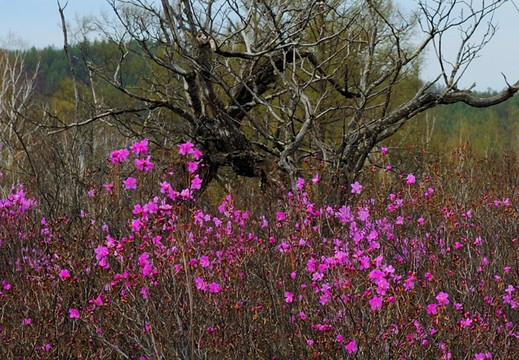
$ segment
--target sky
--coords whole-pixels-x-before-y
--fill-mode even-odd
[[[473,61],[469,70],[464,76],[464,80],[460,82],[461,87],[470,87],[472,83],[476,82],[475,90],[484,91],[488,89],[500,90],[507,86],[501,73],[505,74],[509,83],[514,83],[519,80],[519,10],[515,5],[519,0],[511,0],[500,8],[494,19],[499,28],[497,34],[481,53],[480,57]],[[53,46],[59,48],[63,46],[63,37],[58,9],[57,0],[0,0],[0,46],[4,46],[13,38],[22,41],[28,47],[42,48],[48,46]],[[99,16],[102,12],[110,14],[110,7],[105,0],[68,0],[68,4],[65,10],[65,14],[68,22],[74,25],[76,20],[84,16]],[[434,61],[429,60],[423,74],[424,80],[432,79],[438,72]],[[449,40],[452,41],[452,49],[456,48],[457,36]],[[400,0],[407,7],[411,0]],[[67,0],[59,0],[63,6]],[[434,60],[432,52],[428,58]]]

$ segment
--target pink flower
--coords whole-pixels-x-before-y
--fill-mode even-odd
[[[119,150],[114,150],[110,155],[110,161],[114,164],[118,163],[122,163],[126,161],[129,154],[129,151],[126,149],[121,149]]]
[[[386,147],[381,147],[380,150],[382,155],[383,155],[387,154],[388,150],[388,148]]]
[[[299,190],[301,190],[303,187],[305,183],[305,180],[303,178],[299,178],[297,179],[296,188]]]
[[[438,313],[437,310],[437,304],[431,304],[427,305],[427,313],[430,315],[436,315]]]
[[[285,213],[283,212],[278,212],[276,213],[277,219],[277,221],[283,221],[286,217]]]
[[[351,186],[351,193],[357,194],[361,194],[361,193],[363,186],[357,181],[349,186]]]
[[[415,179],[416,180],[414,175],[412,174],[408,174],[406,179],[406,183],[407,185],[411,185],[415,183]]]
[[[467,318],[466,319],[462,319],[460,322],[460,326],[463,327],[467,327],[471,325],[473,321],[471,320],[473,319]]]
[[[382,279],[384,278],[385,274],[382,270],[377,269],[373,269],[369,274],[368,277],[373,283],[377,283]]]
[[[96,254],[96,259],[99,260],[100,260],[106,257],[109,253],[109,249],[107,247],[101,246],[99,246],[94,250]]]
[[[320,181],[320,177],[318,173],[312,178],[312,183],[315,184],[319,182]]]
[[[150,263],[149,258],[149,254],[147,252],[143,252],[139,257],[139,265],[142,267]]]
[[[191,142],[187,141],[186,143],[180,144],[176,146],[179,148],[179,154],[181,155],[185,155],[193,153],[193,145]]]
[[[147,172],[152,170],[154,168],[154,164],[151,161],[151,156],[149,156],[145,159],[136,159],[135,158],[134,163],[138,170]]]
[[[285,294],[285,302],[290,303],[294,302],[293,301],[293,295],[294,297],[293,293],[292,293],[288,291],[286,291]]]
[[[203,180],[199,178],[198,174],[191,180],[191,184],[190,188],[193,190],[197,190],[201,189],[201,185],[203,181]]]
[[[23,318],[22,325],[22,326],[26,326],[32,323],[32,319],[30,318],[25,318],[24,320]]]
[[[99,296],[94,300],[93,299],[93,303],[97,305],[97,306],[101,306],[103,305],[103,301],[102,300],[101,295],[97,295]]]
[[[369,303],[372,311],[374,311],[381,308],[382,306],[382,297],[376,296],[369,300]]]
[[[198,290],[204,290],[205,288],[205,283],[203,279],[199,277],[195,277],[197,278],[194,278],[195,286]]]
[[[147,277],[152,275],[153,271],[154,270],[152,265],[150,264],[152,263],[146,263],[141,270],[142,275]]]
[[[63,280],[64,280],[70,277],[69,271],[66,269],[62,269],[59,274],[59,277]]]
[[[489,359],[493,356],[492,355],[490,352],[486,352],[484,353],[479,353],[475,354],[474,360],[480,360]]]
[[[209,258],[206,256],[201,256],[200,259],[200,263],[202,267],[208,267],[210,264]]]
[[[350,354],[357,352],[358,349],[355,341],[352,340],[352,341],[345,346],[345,348],[348,352]]]
[[[142,141],[134,143],[134,144],[130,146],[131,149],[134,154],[146,154],[148,151],[148,141],[147,139],[143,139]]]
[[[302,311],[300,311],[299,314],[299,316],[301,320],[305,320],[306,318],[306,314]]]
[[[192,162],[187,162],[187,168],[189,173],[193,173],[197,171],[198,167],[198,162],[196,161]]]
[[[380,295],[385,295],[389,287],[389,283],[386,279],[382,278],[377,282],[378,288],[377,286],[376,292]]]
[[[192,151],[193,158],[196,160],[199,160],[203,155],[203,153],[198,149],[194,148]]]
[[[136,179],[132,177],[129,177],[125,180],[123,180],[123,184],[126,190],[135,189],[137,188],[137,183]]]
[[[306,340],[306,342],[308,346],[312,346],[314,343],[315,342],[311,339],[307,339],[309,340]]]
[[[180,195],[182,198],[188,200],[186,199],[191,199],[192,197],[190,189],[183,189],[180,193]]]
[[[208,291],[212,293],[217,293],[221,291],[221,288],[219,284],[215,282],[212,282],[208,287]]]
[[[78,319],[80,316],[80,314],[78,310],[76,309],[71,308],[70,310],[69,308],[69,317],[72,319]]]
[[[438,305],[447,305],[450,303],[448,299],[449,294],[442,292],[440,292],[436,297],[437,302],[438,300]]]
[[[114,185],[112,184],[103,184],[103,187],[110,193],[112,193]]]

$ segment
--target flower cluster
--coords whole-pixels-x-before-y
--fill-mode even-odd
[[[460,191],[449,192],[448,178],[420,172],[419,178],[405,171],[395,176],[390,186],[376,182],[387,181],[387,165],[345,186],[345,200],[338,204],[326,204],[319,196],[326,180],[320,174],[297,179],[294,188],[277,198],[249,199],[230,192],[217,202],[198,198],[202,184],[203,154],[189,141],[175,147],[181,166],[158,173],[146,139],[108,155],[114,179],[92,188],[76,219],[72,215],[54,219],[38,216],[38,205],[21,185],[0,202],[0,238],[1,242],[0,299],[7,310],[0,323],[0,341],[7,357],[47,358],[116,357],[140,359],[163,358],[214,358],[224,353],[233,358],[328,358],[331,353],[338,358],[366,358],[511,359],[519,349],[518,288],[519,280],[516,257],[519,246],[517,238],[516,184],[510,194],[493,187],[467,197],[457,197]],[[382,160],[390,161],[388,148],[380,148]]]

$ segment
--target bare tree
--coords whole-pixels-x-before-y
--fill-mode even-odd
[[[10,177],[13,182],[19,181],[20,177],[26,175],[35,176],[33,157],[30,152],[31,142],[37,127],[27,120],[27,115],[33,105],[33,98],[37,69],[32,74],[26,69],[24,53],[22,50],[0,50],[0,145],[0,149],[4,149],[2,156],[2,171],[10,170]]]
[[[314,155],[323,160],[334,184],[346,184],[358,175],[375,145],[394,134],[413,117],[436,105],[463,102],[474,107],[487,107],[506,101],[519,90],[519,83],[507,84],[504,91],[490,98],[479,98],[468,89],[459,89],[459,82],[467,68],[496,31],[492,16],[508,1],[482,1],[478,2],[427,0],[417,0],[415,12],[403,12],[389,0],[313,0],[301,2],[294,0],[156,0],[109,1],[120,26],[102,26],[103,35],[119,47],[118,55],[109,63],[95,63],[94,59],[86,60],[92,75],[109,83],[137,105],[120,108],[97,103],[97,115],[71,126],[90,123],[100,118],[125,114],[139,114],[139,131],[162,129],[162,141],[193,140],[205,153],[205,181],[210,181],[221,166],[230,166],[236,174],[261,178],[263,182],[294,181],[301,173],[303,159]],[[434,80],[426,83],[417,80],[425,52],[433,50],[441,69]],[[126,79],[127,58],[137,56],[144,58],[148,70],[138,82],[129,83]],[[444,38],[454,31],[461,39],[457,53],[451,59],[445,56]],[[137,129],[126,116],[128,128]]]

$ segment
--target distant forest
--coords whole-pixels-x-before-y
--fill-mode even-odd
[[[390,139],[388,145],[398,147],[411,144],[418,148],[441,153],[462,145],[469,145],[477,155],[488,156],[505,152],[519,152],[519,97],[516,96],[510,100],[497,106],[482,109],[472,108],[462,103],[436,107],[422,114]],[[59,108],[73,107],[71,72],[65,50],[48,47],[43,49],[32,48],[26,52],[25,57],[28,72],[34,71],[39,64],[36,92],[41,101],[47,101],[56,108],[51,110],[59,112]],[[74,68],[75,76],[87,85],[89,81],[87,62],[83,59],[86,53],[90,59],[106,59],[119,56],[117,47],[107,42],[96,42],[81,43],[70,47],[69,52]],[[149,70],[137,55],[131,61],[132,53],[127,56],[127,65],[131,69],[126,69],[124,82],[129,85],[136,84],[138,76],[133,79],[131,74],[140,74]],[[496,93],[490,89],[485,92],[475,92],[480,96],[491,96]]]

